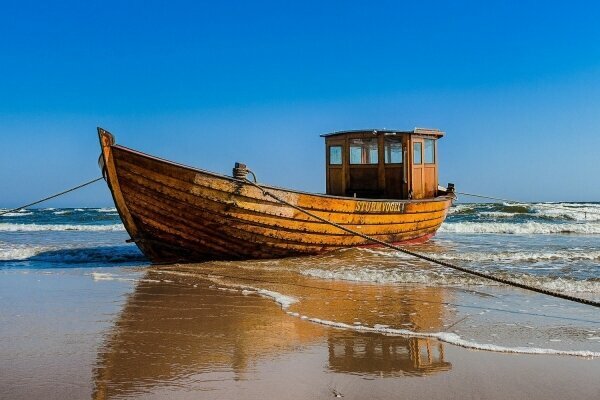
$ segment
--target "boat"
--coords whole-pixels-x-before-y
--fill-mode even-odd
[[[114,135],[98,127],[101,150],[99,164],[112,195],[117,210],[130,238],[153,264],[186,263],[220,260],[267,259],[309,255],[350,247],[373,245],[369,240],[342,230],[323,221],[330,221],[386,242],[403,245],[424,242],[433,237],[444,220],[455,197],[452,183],[445,188],[438,185],[437,141],[445,134],[440,130],[419,128],[409,131],[378,130],[374,129],[339,131],[325,134],[327,186],[325,194],[310,193],[253,183],[246,176],[247,168],[238,162],[231,177],[180,164],[153,156],[116,144]],[[323,219],[317,220],[303,210]]]

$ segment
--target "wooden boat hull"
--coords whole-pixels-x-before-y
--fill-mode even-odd
[[[147,155],[115,144],[114,137],[105,130],[98,128],[102,151],[101,166],[118,211],[128,233],[144,254],[154,263],[192,262],[214,260],[263,259],[315,254],[340,248],[371,245],[368,241],[310,217],[263,194],[261,190],[241,180],[192,168]],[[442,196],[425,200],[380,200],[348,198],[306,193],[265,186],[267,190],[288,202],[334,222],[387,242],[400,244],[424,242],[433,236],[445,218],[452,201],[452,196]]]

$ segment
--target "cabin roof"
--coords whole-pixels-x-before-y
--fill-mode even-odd
[[[350,130],[336,131],[319,135],[322,137],[328,137],[347,134],[356,133],[371,133],[396,134],[423,135],[430,135],[435,136],[439,138],[443,136],[444,132],[434,128],[419,128],[417,127],[410,131],[404,130],[378,129],[377,128],[365,129]]]

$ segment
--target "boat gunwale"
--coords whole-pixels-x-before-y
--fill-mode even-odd
[[[398,215],[415,215],[442,213],[446,212],[447,208],[430,211],[389,212],[352,212],[332,210],[328,210],[306,207],[307,209],[324,214],[351,214],[357,216]],[[169,187],[170,189],[183,194],[192,196],[210,201],[220,205],[225,203],[218,199],[214,199],[207,195],[196,193],[191,194],[185,191],[180,187],[169,185],[161,181],[132,170],[127,168],[126,174],[136,175],[142,179],[152,182],[156,185],[161,185]],[[293,220],[298,220],[298,218],[253,209],[242,205],[238,203],[234,206],[246,212],[258,215],[264,215],[280,219]],[[180,178],[168,176],[171,179],[176,180],[182,183],[193,185],[216,192],[231,194],[231,192],[204,185],[197,182],[188,182]],[[268,204],[279,205],[278,203],[251,196],[235,193],[235,196],[253,201],[260,201]],[[408,222],[396,222],[392,223],[340,223],[343,225],[385,225],[402,224]],[[320,223],[324,222],[314,221],[310,218],[300,220],[302,221]],[[137,167],[147,171],[147,168],[136,165]],[[132,162],[125,161],[126,164],[134,165]],[[146,185],[142,185],[150,190],[154,190]],[[287,208],[284,204],[279,206]],[[125,160],[119,160],[120,163]],[[429,220],[429,217],[424,220]]]
[[[356,197],[338,196],[319,193],[312,193],[294,189],[289,189],[262,183],[259,185],[263,188],[308,196],[312,196],[342,200],[370,202],[390,202],[410,204],[416,203],[443,202],[454,199],[452,195],[444,195],[426,199],[375,199]],[[146,153],[124,146],[112,143],[112,147],[160,162],[185,169],[190,171],[204,174],[233,182],[240,183],[247,185],[251,185],[247,181],[210,171],[205,170],[176,162]]]

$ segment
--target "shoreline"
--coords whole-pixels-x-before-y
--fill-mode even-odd
[[[396,398],[399,392],[410,398],[451,398],[530,399],[596,398],[600,393],[595,384],[600,367],[600,360],[569,356],[513,354],[466,349],[431,337],[410,335],[397,336],[360,329],[382,313],[387,320],[413,325],[407,329],[424,330],[466,328],[474,316],[464,319],[462,311],[445,306],[474,296],[481,301],[482,293],[462,294],[458,291],[427,288],[393,288],[304,278],[289,272],[274,272],[295,291],[283,295],[299,300],[264,298],[279,292],[272,271],[254,270],[251,279],[266,281],[259,292],[230,287],[236,283],[235,274],[219,275],[219,263],[208,266],[211,279],[169,273],[166,269],[198,268],[193,266],[84,268],[51,270],[5,270],[2,281],[2,337],[6,339],[0,349],[3,361],[0,382],[0,397],[13,398],[157,398],[269,398],[295,399],[308,398]],[[326,326],[303,318],[308,312],[323,319],[334,314],[349,327]],[[369,298],[379,296],[380,309],[375,313]],[[494,291],[489,298],[497,302],[500,295]],[[238,272],[248,274],[249,265],[244,265]],[[74,307],[80,311],[75,316],[66,312]],[[33,293],[23,293],[22,287],[32,287]],[[396,295],[394,302],[385,300]]]

